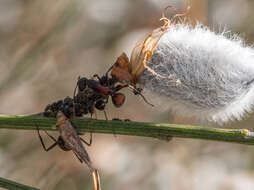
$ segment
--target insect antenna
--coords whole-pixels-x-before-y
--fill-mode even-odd
[[[105,74],[107,78],[108,77],[108,73],[111,71],[115,64],[115,62],[107,71]]]

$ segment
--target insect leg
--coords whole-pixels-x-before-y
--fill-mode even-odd
[[[39,128],[36,124],[37,130],[37,132],[41,143],[43,148],[45,151],[49,151],[50,150],[58,144],[58,143],[54,137],[50,135],[45,131],[44,132],[54,141],[56,142],[54,143],[50,146],[47,148],[46,147],[41,136],[39,130]]]
[[[108,73],[111,71],[115,64],[113,64],[107,71],[105,75],[107,76],[105,77],[108,77]]]
[[[103,110],[104,114],[105,117],[107,122],[108,122],[108,118],[105,110]]]
[[[90,133],[90,138],[89,143],[84,140],[84,139],[80,137],[80,140],[86,144],[86,145],[91,146],[92,144],[92,133]]]
[[[77,83],[74,90],[73,97],[73,116],[75,117],[76,116],[75,111],[75,101],[76,91],[78,86],[78,82]],[[80,75],[78,78],[78,81],[80,80]]]
[[[57,142],[57,140],[51,135],[46,131],[44,131],[53,141]]]
[[[114,92],[116,92],[120,90],[129,86],[128,84],[124,85],[117,85],[114,90]]]
[[[154,105],[147,101],[147,100],[141,92],[132,86],[130,85],[127,86],[132,90],[135,95],[137,95],[137,94],[141,96],[144,101],[151,106],[154,107]]]
[[[83,161],[74,150],[73,152],[80,162],[83,163]]]
[[[96,111],[94,111],[95,118],[97,121],[97,115]],[[91,117],[92,119],[92,115],[91,113]]]

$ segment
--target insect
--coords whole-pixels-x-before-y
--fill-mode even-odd
[[[136,88],[136,86],[131,84],[135,84],[134,82],[135,80],[134,79],[125,69],[121,68],[122,63],[123,64],[126,66],[128,65],[125,63],[129,63],[127,55],[124,52],[117,60],[108,70],[105,75],[101,78],[100,78],[96,75],[95,75],[99,80],[101,84],[107,85],[115,91],[116,91],[120,90],[124,88],[130,88],[134,95],[140,95],[145,102],[151,106],[153,106],[154,105],[149,102],[148,102],[142,93],[142,88]],[[119,98],[118,96],[114,96],[112,99],[112,100],[116,107],[116,104],[114,103],[114,99],[115,101]],[[111,72],[111,77],[112,78],[108,77],[108,73]],[[120,83],[123,82],[126,84],[117,84]],[[125,80],[126,78],[124,77],[127,77],[127,80]],[[119,68],[118,66],[120,66],[120,70]],[[123,77],[123,78],[120,77],[124,76]],[[128,81],[130,82],[125,82]]]
[[[73,99],[67,96],[64,100],[59,100],[51,104],[47,105],[43,113],[44,116],[47,117],[56,117],[58,111],[62,111],[65,115],[65,116],[69,118],[73,117],[73,110],[74,106],[73,103]],[[79,106],[78,103],[75,107],[75,110],[76,116],[82,116],[82,111]]]
[[[136,95],[141,95],[145,102],[151,105],[145,98],[141,93],[142,89],[140,88],[134,88],[128,84],[120,85],[118,80],[113,77],[109,77],[108,73],[112,70],[113,66],[106,72],[106,74],[100,77],[96,74],[90,79],[83,77],[78,78],[76,86],[74,90],[73,98],[67,97],[63,100],[60,100],[51,104],[47,105],[44,111],[44,116],[49,117],[56,117],[57,111],[61,111],[69,118],[74,117],[80,117],[87,114],[91,114],[91,118],[95,112],[95,109],[103,111],[105,116],[106,120],[108,120],[107,113],[106,115],[105,109],[110,97],[114,106],[118,108],[124,104],[126,98],[124,94],[119,92],[122,89],[127,87],[132,89],[133,93]]]
[[[108,120],[105,110],[106,105],[108,102],[110,96],[111,98],[114,106],[118,108],[119,107],[120,107],[124,104],[125,100],[125,95],[122,93],[117,92],[125,87],[119,86],[121,85],[115,86],[115,82],[112,78],[108,78],[107,75],[106,75],[101,78],[97,75],[94,75],[94,78],[97,78],[97,80],[92,79],[88,79],[84,77],[81,78],[79,77],[75,88],[73,97],[74,101],[74,105],[78,104],[81,108],[85,114],[90,113],[92,117],[95,111],[95,108],[104,112],[105,118]],[[77,93],[76,95],[76,91],[78,91]]]
[[[63,112],[59,111],[58,110],[57,117],[56,115],[57,119],[56,125],[59,129],[60,133],[60,135],[57,140],[47,132],[43,131],[55,142],[51,145],[47,149],[40,134],[38,126],[37,125],[37,130],[40,141],[44,150],[47,151],[51,150],[53,148],[58,145],[62,150],[67,151],[72,151],[81,163],[85,162],[88,167],[89,167],[92,178],[92,179],[94,186],[94,190],[99,190],[100,188],[100,181],[98,171],[97,169],[93,167],[91,160],[84,146],[83,146],[82,142],[89,146],[92,144],[92,136],[90,133],[90,142],[87,142],[80,137],[73,125],[68,119]]]

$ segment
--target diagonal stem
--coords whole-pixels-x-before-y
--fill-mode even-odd
[[[3,178],[0,177],[0,187],[10,190],[39,190],[39,189],[32,187],[21,184],[18,183],[7,179]]]

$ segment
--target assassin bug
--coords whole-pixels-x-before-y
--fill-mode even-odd
[[[72,150],[75,155],[81,163],[85,162],[89,168],[92,176],[93,186],[94,184],[94,190],[100,190],[100,183],[99,174],[96,168],[93,167],[92,164],[91,160],[85,148],[82,143],[82,142],[89,146],[92,144],[92,135],[90,135],[90,141],[89,143],[82,139],[76,131],[76,130],[72,124],[64,114],[63,112],[59,111],[58,110],[57,117],[56,115],[57,119],[56,125],[59,129],[60,133],[60,135],[57,140],[55,138],[45,131],[44,132],[55,142],[51,145],[47,149],[44,143],[40,134],[38,126],[37,127],[38,136],[45,151],[49,151],[57,145],[64,151],[68,151]]]

